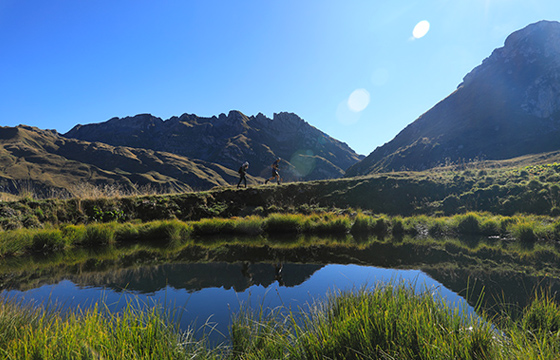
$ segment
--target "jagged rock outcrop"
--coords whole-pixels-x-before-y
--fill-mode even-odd
[[[551,21],[541,21],[513,33],[507,38],[503,47],[497,49],[477,67],[467,74],[456,90],[404,129],[391,141],[376,149],[362,161],[348,169],[346,176],[354,176],[396,170],[422,170],[450,163],[457,163],[478,159],[499,160],[525,155],[560,150],[560,23]]]
[[[228,115],[223,114],[209,118],[205,118],[190,114],[185,114],[165,120],[146,114],[123,118],[114,118],[102,123],[76,126],[63,136],[89,141],[97,141],[117,146],[125,146],[163,151],[215,163],[237,170],[245,160],[251,164],[247,173],[268,178],[270,174],[270,165],[278,156],[284,160],[281,165],[281,175],[286,180],[302,180],[337,178],[343,175],[345,169],[359,161],[360,157],[346,144],[332,138],[309,124],[293,113],[275,113],[272,120],[261,114],[249,117],[238,111],[230,111]]]

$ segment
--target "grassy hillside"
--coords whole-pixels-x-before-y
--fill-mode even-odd
[[[5,229],[40,226],[45,223],[74,223],[117,220],[122,221],[168,219],[193,220],[209,217],[225,217],[268,214],[274,212],[296,212],[307,213],[323,209],[360,209],[368,212],[407,216],[420,214],[435,215],[448,215],[473,211],[507,215],[521,213],[560,216],[560,165],[555,163],[539,165],[493,168],[487,163],[485,168],[469,168],[461,170],[454,168],[444,168],[427,172],[397,172],[355,178],[291,183],[283,185],[261,185],[239,190],[233,186],[217,187],[210,191],[188,192],[178,194],[89,198],[82,196],[71,199],[58,199],[36,200],[29,196],[21,200],[0,202],[0,225]],[[524,163],[520,158],[518,164]]]
[[[0,128],[0,185],[4,193],[33,192],[41,197],[56,196],[83,196],[84,184],[102,187],[110,186],[119,188],[126,192],[134,193],[141,189],[150,188],[157,192],[180,192],[205,189],[235,183],[238,177],[236,169],[229,169],[219,165],[197,160],[193,160],[177,155],[149,150],[120,147],[65,138],[55,132],[26,126]],[[250,177],[249,182],[254,183],[255,179]]]

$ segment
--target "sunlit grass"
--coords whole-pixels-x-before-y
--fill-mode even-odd
[[[180,359],[197,356],[204,358],[211,355],[212,351],[203,345],[203,340],[194,340],[192,331],[181,332],[173,316],[159,305],[138,307],[137,304],[129,303],[124,310],[113,313],[101,302],[91,308],[69,312],[26,306],[11,300],[4,300],[0,304],[0,347],[3,358],[23,359]]]

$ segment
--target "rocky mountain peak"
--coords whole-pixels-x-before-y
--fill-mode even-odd
[[[282,175],[285,180],[335,178],[342,176],[345,169],[361,159],[350,147],[323,133],[293,113],[282,112],[275,114],[271,120],[262,114],[255,116],[247,116],[239,111],[232,109],[227,115],[223,113],[209,118],[186,114],[163,121],[150,115],[144,114],[122,119],[115,118],[103,123],[76,127],[64,135],[66,137],[92,141],[104,142],[116,146],[127,146],[162,151],[215,163],[236,171],[245,160],[250,162],[249,174],[269,178],[271,162],[278,157],[285,159]]]
[[[400,132],[392,141],[376,149],[362,162],[357,164],[347,171],[347,175],[362,175],[366,173],[405,169],[421,170],[451,162],[467,162],[473,159],[505,159],[524,155],[559,150],[560,143],[560,23],[553,21],[540,21],[508,35],[503,47],[494,50],[491,55],[464,77],[463,81],[454,92],[433,107]]]
[[[532,24],[524,28],[513,33],[506,38],[502,52],[502,57],[512,59],[518,56],[522,56],[529,61],[534,61],[553,56],[557,57],[560,53],[560,23],[555,21],[542,21]]]
[[[531,69],[536,69],[540,71],[554,69],[557,71],[560,66],[560,23],[555,21],[540,21],[515,32],[508,36],[505,41],[503,47],[494,50],[490,57],[483,60],[482,64],[475,68],[463,78],[463,82],[460,86],[468,85],[474,81],[492,74],[494,75],[505,72],[507,75],[522,74]]]

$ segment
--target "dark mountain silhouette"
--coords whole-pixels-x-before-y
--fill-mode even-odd
[[[467,162],[476,159],[498,160],[507,159],[524,155],[555,151],[560,149],[560,22],[542,21],[531,25],[508,36],[503,47],[494,50],[492,54],[466,76],[455,91],[405,128],[391,141],[376,149],[362,161],[347,170],[346,177],[398,170],[422,170],[450,163]]]
[[[188,114],[164,120],[149,114],[144,114],[122,118],[114,118],[102,123],[76,126],[63,136],[89,141],[97,141],[117,146],[125,146],[163,151],[219,164],[228,168],[237,170],[244,161],[249,161],[250,165],[248,173],[255,176],[270,177],[270,164],[278,157],[282,157],[281,174],[284,180],[305,180],[335,178],[341,177],[346,169],[360,160],[360,156],[347,145],[331,137],[312,126],[293,113],[275,113],[272,120],[261,114],[248,117],[238,111],[231,111],[227,116],[223,114],[209,118],[204,118]]]
[[[115,185],[127,191],[137,190],[145,185],[156,191],[187,191],[195,189],[205,189],[237,183],[237,172],[222,166],[199,160],[193,160],[174,154],[143,149],[113,146],[102,143],[94,143],[66,138],[51,130],[43,130],[33,127],[21,125],[17,127],[0,127],[0,184],[2,192],[15,193],[20,192],[22,184],[37,194],[46,196],[53,195],[53,191],[70,192],[72,188],[86,183],[97,186]],[[255,182],[255,178],[250,178],[249,182]]]

